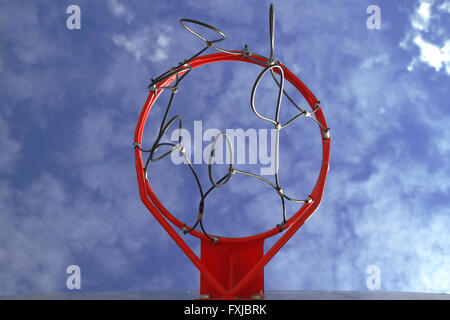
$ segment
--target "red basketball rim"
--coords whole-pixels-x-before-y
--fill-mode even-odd
[[[322,159],[321,168],[315,185],[310,196],[314,200],[310,203],[306,203],[294,214],[289,218],[283,230],[286,230],[291,227],[296,230],[313,214],[320,204],[329,167],[330,145],[330,140],[324,136],[324,132],[320,130],[322,137]],[[145,205],[159,222],[162,216],[178,228],[183,228],[186,224],[180,221],[166,209],[156,196],[151,187],[150,182],[146,179],[143,165],[142,152],[137,148],[135,148],[135,162],[139,188],[141,199]],[[211,63],[223,61],[238,61],[251,63],[266,67],[268,62],[266,58],[253,55],[251,59],[244,55],[235,55],[223,52],[206,55],[197,57],[188,64],[193,68]],[[135,132],[134,143],[142,143],[143,130],[150,110],[159,96],[165,90],[151,90],[140,115]],[[307,101],[312,109],[319,102],[307,87],[285,66],[280,64],[284,72],[285,79],[289,81],[303,96]],[[211,237],[215,237],[219,238],[219,242],[246,242],[266,239],[280,233],[280,228],[276,226],[264,232],[252,236],[240,237],[223,237],[211,235]],[[315,113],[316,119],[324,128],[328,128],[323,114],[320,107]],[[158,83],[156,87],[164,87],[169,85],[176,79],[175,75]],[[208,240],[206,235],[194,229],[190,234],[203,240]],[[177,75],[181,76],[186,71],[182,71]],[[279,73],[275,68],[274,72]],[[182,70],[181,66],[178,70]]]

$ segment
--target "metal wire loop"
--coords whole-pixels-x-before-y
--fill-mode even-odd
[[[252,90],[251,97],[250,101],[252,110],[255,115],[261,119],[272,123],[276,126],[280,123],[278,121],[280,106],[281,104],[282,94],[284,83],[284,72],[281,66],[277,64],[273,64],[266,67],[258,76],[255,82]],[[255,106],[255,94],[261,80],[264,75],[270,70],[274,69],[275,67],[279,70],[281,77],[281,82],[279,86],[279,90],[277,103],[275,117],[274,119],[261,115],[257,110]]]
[[[208,44],[211,44],[222,41],[226,38],[226,35],[222,31],[217,28],[203,22],[191,19],[187,19],[185,18],[180,20],[180,24],[187,30]],[[213,40],[209,40],[185,24],[185,22],[190,22],[188,23],[196,24],[209,29],[219,34],[220,38]]]
[[[234,157],[233,154],[233,150],[231,141],[227,135],[223,132],[220,132],[215,138],[213,142],[212,143],[210,153],[209,152],[208,171],[210,180],[213,185],[214,186],[218,188],[223,186],[228,182],[235,171],[233,169],[233,161]],[[226,142],[227,142],[229,154],[229,167],[228,172],[224,181],[222,182],[215,182],[213,177],[212,168],[212,163],[213,159],[212,158],[215,151],[217,141],[221,136],[225,137]]]

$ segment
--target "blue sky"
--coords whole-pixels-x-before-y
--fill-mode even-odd
[[[181,18],[198,19],[222,29],[228,38],[219,44],[226,49],[239,50],[247,43],[251,51],[268,56],[268,1],[51,1],[0,1],[0,28],[0,295],[66,291],[66,267],[73,264],[81,266],[83,291],[199,289],[199,273],[139,201],[132,142],[137,119],[148,93],[148,81],[202,48],[202,43],[178,25]],[[450,292],[450,169],[449,88],[450,82],[450,1],[322,1],[275,1],[275,57],[293,71],[320,100],[332,137],[331,167],[321,207],[268,265],[265,272],[266,289],[309,290],[366,290],[367,266],[376,265],[381,269],[381,291]],[[254,127],[265,128],[251,112],[249,101],[251,88],[260,68],[228,62],[196,69],[183,82],[174,107],[183,117],[186,128],[193,127],[193,120],[202,120],[204,128]],[[213,233],[254,234],[279,222],[280,201],[267,186],[234,175],[227,186],[208,199],[205,223]],[[280,178],[283,186],[300,198],[307,196],[317,176],[321,142],[316,126],[307,119],[300,119],[281,134]],[[156,162],[150,176],[157,195],[176,216],[195,219],[198,193],[188,170],[169,161]],[[143,138],[150,142],[168,96],[162,96],[152,112]],[[66,8],[73,3],[81,8],[81,30],[66,29]],[[373,3],[381,8],[381,30],[368,30],[366,8]],[[277,94],[264,89],[259,100],[269,100]],[[200,176],[207,182],[207,166],[199,165]],[[187,241],[198,251],[198,241],[186,235]],[[287,206],[290,214],[296,206]]]

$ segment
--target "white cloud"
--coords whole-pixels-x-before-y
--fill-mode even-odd
[[[441,71],[439,70],[445,65],[446,72],[450,75],[450,40],[447,40],[444,46],[441,48],[438,46],[424,40],[422,38],[420,35],[417,35],[413,41],[417,46],[420,50],[420,55],[419,59],[423,62],[434,68],[437,71]]]
[[[136,38],[128,39],[125,35],[121,34],[114,34],[112,38],[113,42],[118,46],[122,47],[128,51],[134,54],[136,58],[139,62],[142,54],[142,50],[145,50],[146,45],[145,44],[146,39],[140,38]]]
[[[426,1],[421,1],[414,14],[410,17],[411,29],[407,33],[404,39],[400,44],[401,48],[408,49],[409,42],[413,44],[418,48],[420,52],[419,56],[414,57],[407,67],[407,71],[412,71],[418,66],[420,62],[434,69],[438,72],[442,69],[450,76],[450,40],[448,37],[448,32],[443,31],[443,27],[439,23],[439,18],[447,13],[449,5],[447,1],[438,7],[438,11],[433,13],[434,2]],[[431,34],[441,39],[439,41],[432,41],[425,38]]]
[[[127,23],[129,23],[134,19],[134,15],[130,10],[126,8],[124,4],[118,0],[109,0],[108,2],[108,6],[110,10],[116,17],[125,19]]]
[[[154,37],[154,32],[150,32],[150,29],[146,28],[136,32],[130,36],[122,34],[113,34],[112,39],[113,43],[131,53],[135,56],[136,60],[141,61],[142,58],[154,62],[159,62],[168,59],[168,52],[171,41],[170,36],[163,34],[159,35],[155,44]],[[170,28],[166,29],[170,32]]]
[[[445,1],[445,2],[441,4],[438,8],[439,10],[443,12],[450,13],[450,3],[449,1]]]
[[[433,3],[428,1],[422,1],[419,6],[417,10],[411,19],[411,24],[413,28],[422,31],[428,31],[428,26],[431,16],[431,8]]]

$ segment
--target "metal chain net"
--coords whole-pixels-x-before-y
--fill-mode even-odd
[[[300,117],[306,117],[315,121],[323,132],[325,139],[330,139],[329,129],[323,127],[313,114],[321,107],[319,102],[313,106],[313,111],[309,112],[301,108],[287,93],[284,89],[284,72],[279,61],[274,60],[274,18],[273,5],[271,5],[269,17],[270,37],[270,54],[269,58],[250,52],[246,44],[242,51],[230,51],[216,46],[216,43],[224,40],[226,36],[221,30],[202,22],[190,19],[181,19],[180,24],[187,30],[206,43],[205,47],[188,59],[173,67],[155,79],[151,79],[151,83],[147,88],[152,91],[163,90],[171,90],[171,95],[159,128],[158,134],[150,149],[143,149],[139,143],[133,143],[134,147],[143,152],[148,153],[148,157],[144,167],[145,175],[147,179],[147,172],[150,162],[156,162],[168,156],[173,152],[179,152],[190,168],[200,193],[200,198],[196,221],[191,228],[185,224],[182,230],[184,234],[189,233],[199,226],[206,237],[215,243],[219,239],[210,235],[204,229],[203,220],[206,197],[215,189],[219,188],[228,183],[234,174],[240,174],[255,178],[271,186],[279,195],[282,207],[282,222],[276,226],[282,231],[287,222],[286,215],[286,200],[296,203],[310,203],[314,201],[310,196],[305,199],[296,199],[286,195],[280,185],[278,173],[279,132]],[[192,69],[189,63],[208,49],[214,50],[233,55],[240,55],[261,64],[261,61],[254,59],[256,57],[265,60],[267,65],[258,76],[253,86],[251,97],[251,110],[259,118],[273,124],[276,130],[275,155],[275,164],[274,183],[262,176],[235,168],[233,164],[233,153],[231,141],[225,132],[220,132],[213,141],[209,155],[208,168],[209,179],[212,185],[208,189],[204,189],[197,173],[186,154],[186,150],[182,143],[181,131],[182,127],[182,119],[181,115],[176,115],[168,120],[173,99],[181,82]],[[262,78],[267,72],[271,73],[272,77],[279,89],[275,115],[273,119],[260,115],[255,106],[255,93]],[[223,136],[229,148],[230,160],[228,171],[224,176],[217,180],[214,179],[212,171],[212,163],[217,141]],[[279,122],[279,112],[283,94],[298,111],[296,115],[284,123]],[[160,141],[169,128],[174,122],[178,122],[178,144]],[[190,27],[188,23],[198,25],[214,31],[220,36],[216,39],[210,41]],[[157,84],[175,76],[175,82],[169,86],[157,86]],[[163,146],[172,148],[158,157],[154,157],[158,149]],[[280,80],[277,79],[275,73],[280,74]]]

